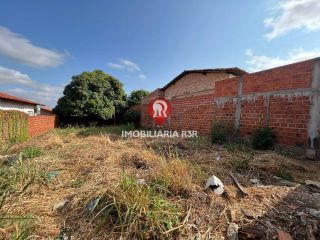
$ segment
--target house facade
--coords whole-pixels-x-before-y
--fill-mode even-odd
[[[173,109],[169,121],[166,127],[179,130],[190,129],[197,130],[203,133],[209,133],[211,127],[212,121],[211,117],[209,113],[212,110],[208,109],[212,103],[212,97],[215,92],[215,86],[217,82],[227,79],[230,79],[247,73],[239,68],[219,68],[217,69],[208,69],[188,70],[184,71],[167,84],[162,88],[157,89],[144,98],[141,104],[141,126],[149,128],[154,127],[154,123],[148,113],[147,108],[148,103],[153,99],[157,97],[164,97],[171,102]],[[204,121],[200,122],[196,120],[204,116]]]
[[[33,137],[42,134],[55,128],[57,124],[57,118],[53,113],[51,109],[43,105],[29,100],[17,97],[4,93],[0,92],[0,127],[1,125],[0,134],[0,140],[9,140],[12,136],[15,137],[19,136],[26,128],[28,137]],[[22,114],[16,114],[18,110]],[[15,116],[14,121],[11,116]],[[10,131],[14,131],[14,133],[10,133]],[[14,128],[13,125],[13,120],[14,122]]]
[[[43,113],[46,113],[46,115],[50,115],[49,112],[53,113],[52,112],[51,109],[50,109],[46,107],[42,104],[38,103],[25,99],[10,95],[6,93],[0,92],[0,110],[10,111],[8,110],[16,111],[20,111],[25,113],[30,116],[34,116],[39,115]]]

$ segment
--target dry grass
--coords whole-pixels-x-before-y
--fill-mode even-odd
[[[152,238],[189,239],[218,239],[224,236],[229,220],[228,212],[231,208],[235,213],[239,222],[244,221],[243,209],[248,209],[255,215],[262,216],[294,189],[289,187],[269,185],[261,189],[249,183],[249,178],[267,174],[276,174],[283,165],[298,182],[307,179],[318,180],[319,163],[305,163],[270,152],[254,152],[242,147],[234,149],[209,144],[206,138],[190,141],[175,139],[162,140],[152,139],[123,139],[117,134],[119,130],[80,129],[74,128],[54,131],[24,143],[4,148],[2,154],[16,154],[35,147],[41,151],[41,155],[34,156],[19,163],[4,169],[0,185],[9,181],[11,185],[9,194],[1,194],[2,202],[0,209],[0,231],[4,239],[18,237],[36,239],[55,239],[63,231],[70,233],[73,239],[113,239]],[[226,185],[227,196],[216,196],[211,192],[203,189],[206,179],[213,174],[217,175]],[[249,197],[242,198],[228,175],[231,171],[240,173],[239,179],[249,192]],[[54,211],[53,206],[65,198],[70,201],[62,211]],[[13,170],[18,180],[7,180]],[[19,221],[4,218],[4,216],[19,217]],[[94,209],[88,210],[88,206],[94,202]],[[17,171],[22,163],[25,170]],[[137,183],[144,178],[145,184]]]

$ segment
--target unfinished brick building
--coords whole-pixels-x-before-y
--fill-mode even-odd
[[[191,70],[182,73],[162,88],[156,90],[146,97],[141,104],[141,125],[151,129],[154,123],[148,114],[147,107],[148,103],[157,96],[162,96],[169,100],[172,106],[172,112],[165,127],[174,130],[196,130],[204,134],[209,134],[213,122],[223,122],[234,126],[235,133],[243,137],[250,135],[257,128],[263,126],[270,126],[273,130],[279,144],[304,147],[312,150],[311,153],[316,154],[315,150],[319,148],[318,139],[319,135],[318,130],[320,126],[320,58],[310,60],[249,74],[239,68]]]

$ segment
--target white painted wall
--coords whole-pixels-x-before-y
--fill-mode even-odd
[[[3,110],[15,110],[23,112],[29,115],[30,116],[34,116],[35,112],[35,106],[33,105],[22,103],[0,99],[0,109]]]

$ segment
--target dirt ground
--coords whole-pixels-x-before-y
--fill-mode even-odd
[[[82,129],[59,129],[49,133],[3,150],[1,154],[2,168],[12,169],[23,164],[32,164],[33,171],[37,173],[32,175],[30,168],[24,168],[22,176],[32,176],[30,181],[24,180],[16,174],[15,183],[9,192],[5,190],[6,183],[1,182],[2,198],[0,205],[0,239],[57,239],[232,239],[230,235],[233,227],[238,228],[239,239],[275,239],[284,232],[290,234],[293,239],[320,239],[320,193],[320,189],[305,184],[306,180],[320,181],[320,162],[308,161],[299,157],[273,151],[255,151],[241,143],[231,143],[223,145],[211,145],[206,138],[190,139],[123,139],[119,134]],[[115,202],[123,198],[122,191],[119,187],[124,176],[128,176],[139,184],[134,186],[137,192],[150,186],[162,187],[167,192],[155,190],[155,198],[172,205],[177,210],[171,220],[166,212],[156,216],[167,216],[168,220],[162,227],[160,219],[154,219],[142,214],[144,207],[136,208],[140,218],[126,217],[137,222],[119,225],[119,221],[114,214],[105,211],[110,205],[91,211],[90,206],[97,199],[111,198]],[[207,180],[213,174],[224,183],[224,194],[216,195],[213,190],[204,188]],[[40,153],[34,157],[21,157],[21,152],[29,148],[39,149]],[[241,192],[230,175],[232,173],[238,180],[246,193]],[[18,156],[20,160],[14,163],[9,163],[10,156]],[[116,211],[128,211],[123,202]],[[10,177],[5,177],[2,172],[0,181],[9,181]],[[151,224],[143,222],[152,219]],[[143,233],[136,233],[139,228]]]

